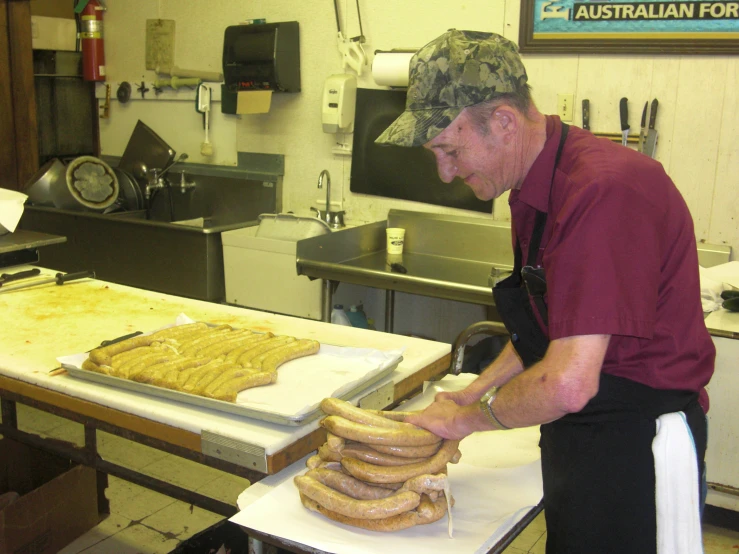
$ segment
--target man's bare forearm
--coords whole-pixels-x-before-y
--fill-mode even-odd
[[[523,366],[510,341],[509,341],[499,355],[480,375],[477,379],[467,387],[466,399],[469,403],[478,401],[487,390],[494,386],[500,387],[517,375],[523,372]]]

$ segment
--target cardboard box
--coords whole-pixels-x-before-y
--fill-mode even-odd
[[[20,496],[17,500],[0,511],[0,554],[54,554],[100,522],[101,516],[98,512],[96,474],[94,469],[78,465],[43,451],[3,438],[0,442],[0,494],[15,490]]]

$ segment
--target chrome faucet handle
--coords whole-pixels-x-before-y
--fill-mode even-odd
[[[194,188],[197,184],[193,181],[187,181],[185,176],[185,172],[184,169],[181,173],[180,186],[180,190],[183,195],[186,191],[186,190]]]

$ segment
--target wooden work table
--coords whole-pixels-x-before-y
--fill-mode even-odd
[[[444,373],[449,367],[451,345],[426,340],[342,326],[171,296],[86,278],[60,286],[48,284],[15,291],[0,292],[0,310],[3,314],[4,327],[0,343],[0,396],[2,400],[3,420],[0,433],[43,448],[47,447],[43,439],[16,430],[15,402],[26,404],[84,423],[86,430],[86,452],[68,449],[65,453],[103,471],[132,480],[130,471],[102,460],[96,461],[95,430],[103,430],[246,477],[253,481],[277,473],[316,448],[326,439],[316,420],[300,426],[284,426],[185,404],[137,392],[121,390],[71,377],[59,368],[57,357],[88,351],[103,341],[139,331],[150,331],[172,323],[182,313],[195,320],[309,338],[333,345],[390,350],[403,349],[403,360],[390,375],[356,396],[354,401],[372,393],[384,395],[386,406],[404,399],[418,391],[424,382]],[[147,477],[142,484],[157,489],[155,480]],[[163,492],[178,498],[177,490],[165,486]],[[43,269],[41,279],[54,273]]]

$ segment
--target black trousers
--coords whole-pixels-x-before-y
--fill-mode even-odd
[[[618,377],[602,375],[598,395],[580,412],[541,426],[542,467],[544,484],[544,505],[547,528],[547,554],[656,554],[656,521],[654,460],[651,447],[656,431],[656,418],[665,413],[684,411],[696,445],[699,474],[702,475],[707,437],[706,419],[695,393],[680,391],[661,391]]]

